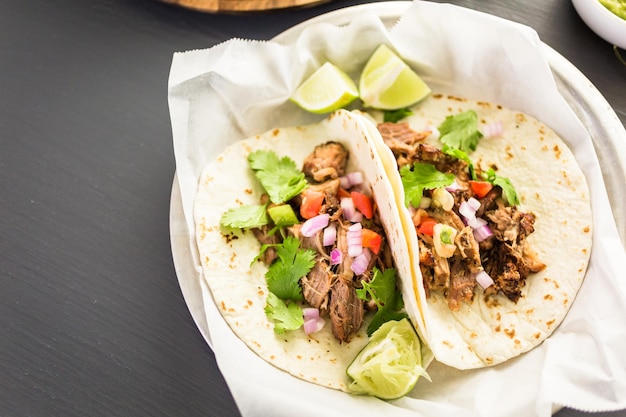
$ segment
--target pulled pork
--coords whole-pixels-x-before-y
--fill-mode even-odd
[[[522,295],[522,289],[529,274],[544,269],[544,265],[528,245],[526,239],[534,230],[535,216],[531,213],[524,213],[517,208],[505,205],[500,187],[495,186],[480,199],[471,189],[468,163],[444,153],[439,148],[422,142],[431,132],[415,132],[405,123],[382,123],[377,126],[384,140],[395,156],[398,166],[411,165],[417,162],[432,164],[438,171],[455,175],[458,187],[450,192],[454,200],[453,208],[447,211],[440,207],[420,208],[413,217],[418,236],[420,268],[427,297],[435,290],[444,294],[451,310],[458,310],[464,302],[472,302],[477,282],[475,277],[483,269],[495,282],[484,290],[484,295],[500,292],[516,303]],[[456,247],[452,256],[444,257],[437,252],[432,234],[420,232],[420,223],[428,218],[439,223],[453,228],[457,232],[453,243]],[[461,204],[473,197],[481,203],[475,215],[485,220],[493,234],[484,240],[478,242],[471,227],[466,225],[459,214]]]
[[[316,147],[312,153],[305,158],[302,169],[309,183],[308,189],[325,194],[319,214],[326,213],[330,215],[330,222],[337,226],[337,236],[335,246],[342,254],[343,261],[337,265],[330,265],[330,251],[334,248],[323,246],[322,231],[311,237],[304,237],[301,232],[301,223],[288,228],[287,232],[300,240],[302,248],[313,249],[317,253],[314,266],[308,274],[299,281],[305,301],[311,306],[320,310],[320,314],[329,317],[333,335],[341,342],[349,342],[363,324],[365,312],[370,306],[366,306],[363,300],[359,299],[356,291],[361,285],[362,280],[369,282],[371,278],[371,269],[375,265],[382,270],[393,266],[392,257],[384,239],[378,254],[372,253],[369,267],[364,273],[357,275],[351,269],[352,258],[348,254],[347,232],[351,222],[345,220],[342,215],[343,211],[340,204],[341,194],[345,195],[348,190],[341,189],[339,178],[345,174],[349,155],[346,149],[339,143],[331,141]],[[258,240],[264,243],[279,243],[279,232],[268,237],[268,233],[272,228],[272,224],[255,230],[254,233]],[[380,221],[375,213],[374,218],[366,226],[384,237]],[[301,196],[296,196],[289,202],[297,213],[302,202]],[[269,248],[266,252],[263,261],[269,264],[276,255]]]

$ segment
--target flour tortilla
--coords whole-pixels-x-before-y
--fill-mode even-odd
[[[583,281],[590,256],[592,237],[592,216],[589,190],[584,176],[569,148],[555,132],[533,117],[494,104],[435,94],[413,107],[414,114],[405,120],[416,130],[423,130],[429,126],[438,127],[447,116],[473,109],[478,113],[479,126],[498,121],[503,122],[504,132],[501,137],[481,139],[477,150],[469,156],[482,167],[497,166],[499,175],[510,178],[521,200],[520,210],[536,214],[535,231],[527,240],[546,267],[544,271],[528,276],[521,298],[516,304],[500,294],[486,301],[478,285],[472,304],[464,303],[459,311],[451,311],[442,293],[434,291],[426,299],[419,267],[417,239],[409,212],[404,205],[404,192],[393,154],[375,133],[373,123],[369,127],[393,188],[408,242],[412,266],[413,280],[403,280],[403,294],[405,303],[414,322],[420,324],[420,334],[429,346],[437,360],[458,369],[468,369],[489,366],[503,362],[535,347],[553,333],[568,312]],[[441,147],[441,142],[430,137],[426,142]]]
[[[298,127],[278,128],[248,139],[242,140],[232,145],[206,167],[201,176],[194,206],[197,242],[205,280],[221,313],[236,335],[264,360],[297,377],[326,387],[346,391],[349,381],[346,372],[347,367],[367,342],[367,319],[350,343],[341,344],[332,336],[330,322],[319,332],[307,337],[301,329],[277,335],[264,312],[268,292],[265,277],[267,268],[263,263],[253,261],[259,252],[260,245],[251,232],[221,229],[219,219],[226,210],[245,204],[258,204],[263,191],[248,165],[247,156],[254,151],[264,149],[275,151],[279,157],[290,156],[300,168],[305,157],[312,152],[315,146],[332,140],[343,144],[350,153],[347,172],[362,171],[366,185],[371,187],[390,246],[396,257],[398,274],[411,281],[411,275],[407,244],[400,223],[398,211],[394,204],[394,195],[362,118],[345,111],[339,111],[317,124]]]

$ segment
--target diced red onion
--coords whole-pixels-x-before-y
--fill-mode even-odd
[[[453,192],[458,190],[462,188],[455,180],[453,183],[445,187],[446,190],[450,192]]]
[[[303,236],[308,237],[314,236],[318,232],[327,227],[329,223],[330,215],[326,213],[315,216],[309,219],[304,222],[301,228],[301,232]]]
[[[354,217],[354,216],[357,211],[353,201],[351,197],[345,197],[340,200],[340,205],[343,211],[343,215],[345,219],[349,220]]]
[[[320,317],[317,317],[319,318],[309,320],[305,320],[303,327],[305,332],[305,334],[310,335],[308,334],[314,333],[322,329],[325,323],[324,319]]]
[[[331,251],[330,255],[331,261],[331,265],[334,265],[341,264],[343,260],[343,255],[342,253],[339,249],[335,248]]]
[[[483,270],[481,270],[476,274],[475,278],[478,283],[481,287],[485,289],[494,284],[494,280],[490,277],[488,273]]]
[[[475,218],[476,210],[468,201],[463,201],[459,206],[459,214],[462,216],[466,223],[468,223],[470,219]]]
[[[362,243],[362,227],[360,223],[355,223],[348,228],[347,234],[346,238],[348,246],[348,255],[351,257],[355,257],[361,254],[363,250]]]
[[[363,184],[363,174],[359,171],[354,171],[356,172],[351,172],[341,177],[340,178],[340,186],[346,190],[355,185]]]
[[[504,130],[503,125],[501,121],[494,121],[496,122],[489,123],[483,126],[481,130],[482,135],[483,133],[483,138],[494,138],[499,136],[502,135],[502,134]]]
[[[472,197],[471,197],[467,200],[467,204],[475,211],[476,211],[480,208],[481,204],[476,198]]]
[[[471,217],[473,218],[467,219],[467,225],[474,229],[474,230],[479,229],[487,225],[487,221],[481,218]]]
[[[312,319],[316,319],[320,317],[318,309],[313,307],[308,307],[302,309],[304,321],[307,321]]]
[[[493,235],[493,233],[487,224],[483,225],[483,226],[473,229],[473,232],[475,240],[480,243],[489,237]],[[480,220],[482,219],[477,219]]]
[[[323,234],[323,245],[326,246],[330,246],[334,244],[336,240],[337,232],[337,226],[335,223],[331,223],[324,229]]]
[[[361,275],[366,271],[368,266],[371,259],[371,252],[367,249],[363,249],[361,253],[354,258],[350,267],[353,272],[357,275]]]

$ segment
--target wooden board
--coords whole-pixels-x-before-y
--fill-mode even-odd
[[[331,0],[160,0],[164,2],[195,10],[212,13],[225,12],[247,12],[268,10],[297,7],[317,4]]]

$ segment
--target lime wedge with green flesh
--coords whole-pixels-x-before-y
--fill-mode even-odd
[[[354,81],[344,72],[330,62],[326,62],[299,86],[290,98],[295,103],[304,109],[310,112],[319,114],[331,112],[344,107],[351,103],[359,95],[357,87]]]
[[[390,49],[382,43],[375,51],[369,59],[362,72],[359,83],[360,96],[366,107],[383,110],[395,110],[408,107],[423,99],[432,92],[426,83],[398,56]]]
[[[373,334],[368,343],[359,353],[347,369],[347,374],[353,380],[349,386],[350,392],[357,394],[366,394],[386,400],[399,398],[407,394],[412,390],[420,376],[424,376],[430,379],[422,365],[422,352],[420,340],[407,318],[399,321],[390,321],[385,323]]]

